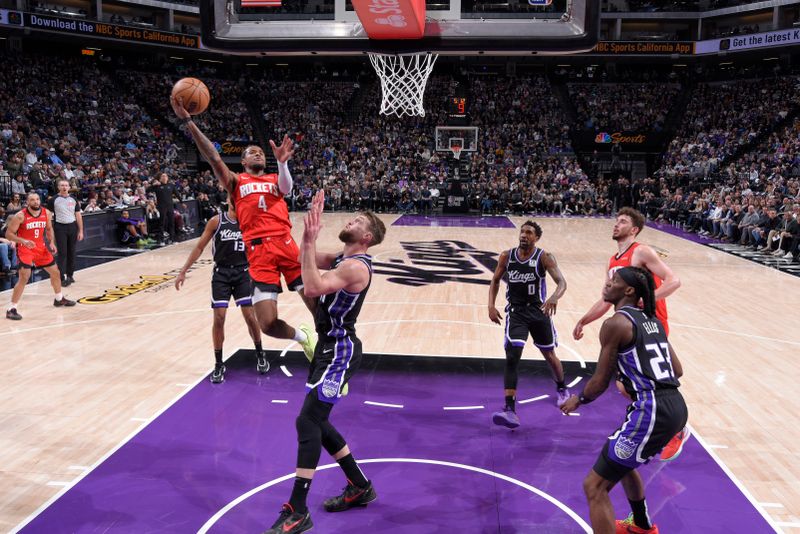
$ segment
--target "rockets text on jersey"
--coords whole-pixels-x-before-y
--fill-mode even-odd
[[[291,230],[288,209],[278,185],[278,175],[273,173],[256,176],[243,173],[238,175],[236,186],[233,190],[233,196],[240,228],[241,228],[245,242],[258,238],[278,236],[289,234]]]

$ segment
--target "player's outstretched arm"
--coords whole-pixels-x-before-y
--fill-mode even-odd
[[[579,321],[574,328],[573,333],[573,338],[576,340],[580,340],[583,336],[583,327],[588,324],[604,316],[612,306],[609,302],[605,302],[602,298],[593,304],[593,305]]]
[[[490,320],[497,324],[502,324],[503,317],[496,308],[496,300],[499,289],[500,282],[505,274],[507,269],[509,251],[506,250],[501,253],[498,260],[498,264],[492,278],[489,289],[488,304],[488,312]]]
[[[288,160],[294,155],[294,146],[292,141],[286,134],[282,141],[281,145],[276,145],[273,140],[268,140],[277,164],[279,173],[278,180],[278,185],[280,192],[284,195],[291,193],[293,185],[293,180],[288,168]]]
[[[681,286],[681,282],[668,265],[661,260],[657,254],[651,247],[645,245],[637,247],[634,253],[633,264],[642,266],[648,270],[655,276],[659,277],[662,281],[661,285],[655,292],[656,300],[664,299],[672,294]]]
[[[596,369],[593,375],[584,388],[580,396],[573,395],[562,407],[562,412],[566,414],[575,411],[580,404],[586,404],[596,399],[605,392],[614,374],[617,364],[617,357],[619,346],[632,337],[632,324],[622,316],[615,315],[604,321],[600,334],[601,349]]]
[[[199,258],[202,254],[205,248],[212,238],[218,227],[220,218],[219,215],[215,215],[208,222],[198,242],[189,255],[180,272],[176,278],[174,284],[176,290],[180,290],[185,281],[188,270]]]
[[[236,184],[236,175],[225,165],[213,144],[203,133],[193,121],[191,116],[186,110],[183,105],[183,101],[181,97],[176,98],[171,96],[170,102],[175,113],[178,118],[185,123],[199,151],[211,166],[215,175],[225,189],[231,192]]]
[[[557,288],[542,306],[543,312],[549,316],[555,315],[557,308],[557,301],[565,294],[567,287],[567,283],[557,264],[555,257],[549,253],[545,253],[543,263],[547,271],[557,284]]]

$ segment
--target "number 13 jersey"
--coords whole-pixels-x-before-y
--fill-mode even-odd
[[[256,176],[243,173],[238,175],[236,186],[233,191],[233,198],[240,227],[246,244],[257,238],[283,236],[289,234],[292,226],[289,217],[288,208],[278,186],[278,175],[273,173]]]

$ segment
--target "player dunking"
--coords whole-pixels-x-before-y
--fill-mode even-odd
[[[262,349],[260,329],[252,308],[252,282],[248,273],[248,266],[244,244],[233,204],[229,204],[226,212],[221,212],[209,220],[199,240],[187,259],[175,281],[175,287],[178,291],[185,282],[187,271],[200,257],[208,243],[212,241],[212,252],[214,263],[212,282],[212,299],[213,319],[212,334],[215,362],[215,366],[210,378],[212,383],[220,383],[224,381],[225,367],[222,360],[222,352],[225,332],[224,327],[229,300],[232,296],[236,304],[241,310],[256,351],[257,371],[262,374],[267,373],[270,366]]]
[[[550,367],[557,386],[557,405],[561,406],[569,396],[564,380],[562,365],[555,353],[558,338],[551,318],[556,312],[558,300],[565,294],[567,284],[557,264],[555,257],[535,245],[542,235],[542,228],[534,221],[527,221],[520,227],[519,246],[501,253],[489,290],[488,312],[490,320],[501,325],[502,318],[495,305],[501,279],[507,273],[505,344],[506,360],[504,379],[505,404],[503,411],[493,414],[493,423],[511,428],[519,427],[520,422],[515,410],[515,405],[518,377],[518,367],[529,333]],[[546,282],[547,272],[556,281],[557,287],[554,293],[547,299]]]
[[[635,242],[645,225],[645,217],[638,211],[632,208],[626,207],[619,210],[611,236],[618,243],[618,253],[610,258],[608,266],[608,279],[618,269],[631,266],[646,269],[652,274],[655,282],[656,314],[663,325],[666,333],[669,334],[668,312],[665,299],[680,287],[681,282],[651,247]],[[573,336],[577,341],[583,337],[583,327],[601,317],[611,308],[611,304],[600,298],[577,323],[573,332]],[[675,459],[680,453],[686,440],[691,436],[688,427],[678,433],[662,453],[661,459],[665,461]]]
[[[648,516],[642,479],[635,470],[661,451],[674,435],[686,426],[688,415],[686,404],[678,389],[683,368],[667,338],[666,329],[656,314],[655,283],[649,271],[634,267],[625,267],[616,271],[603,288],[603,301],[614,306],[615,314],[603,323],[600,333],[601,350],[596,370],[579,397],[573,396],[562,406],[562,411],[568,414],[596,399],[607,389],[616,369],[627,393],[634,400],[628,407],[625,422],[606,441],[599,457],[583,484],[589,505],[592,528],[596,534],[623,532],[635,534],[658,534],[658,529]],[[623,521],[615,521],[613,508],[608,493],[620,481],[632,508],[632,516]],[[641,299],[644,303],[644,311],[638,305]]]
[[[305,220],[301,257],[303,278],[307,295],[320,297],[316,313],[316,327],[319,339],[309,372],[304,403],[296,420],[298,439],[298,451],[295,481],[289,502],[283,505],[279,517],[266,534],[298,534],[314,527],[305,501],[323,448],[341,465],[347,480],[347,485],[342,494],[325,501],[324,506],[327,512],[340,512],[355,506],[363,506],[378,498],[371,483],[360,470],[344,439],[328,420],[334,405],[342,398],[342,390],[360,366],[362,351],[361,342],[356,336],[355,325],[371,281],[373,260],[366,254],[369,247],[381,243],[386,230],[383,222],[370,212],[363,212],[345,225],[338,238],[344,243],[344,250],[339,255],[316,252],[316,242],[321,226],[320,218],[324,207],[324,194],[321,190],[315,196]],[[330,269],[324,274],[320,274],[319,269]]]
[[[10,241],[17,243],[19,270],[18,281],[13,289],[11,301],[6,313],[6,318],[12,320],[21,320],[22,316],[16,311],[22,295],[34,268],[43,268],[49,275],[51,285],[55,294],[54,307],[75,306],[76,302],[65,298],[62,293],[61,277],[53,255],[58,253],[55,243],[55,236],[50,213],[42,208],[39,194],[31,191],[27,196],[26,208],[16,213],[9,219],[5,237]],[[49,245],[45,245],[45,233],[49,241]]]
[[[282,291],[280,279],[282,274],[289,289],[298,292],[310,310],[314,312],[315,301],[304,296],[299,259],[299,250],[291,235],[291,224],[284,196],[290,193],[293,185],[287,162],[293,154],[292,142],[286,135],[279,147],[269,141],[279,169],[279,174],[265,173],[266,158],[264,152],[259,146],[251,145],[244,149],[241,160],[245,172],[236,175],[225,165],[216,149],[195,123],[184,107],[181,99],[169,98],[176,115],[189,131],[198,149],[210,164],[216,177],[228,193],[235,206],[245,245],[253,286],[252,301],[261,331],[272,337],[295,340],[300,343],[309,358],[313,354],[315,341],[311,329],[303,324],[297,330],[278,318],[277,297]]]

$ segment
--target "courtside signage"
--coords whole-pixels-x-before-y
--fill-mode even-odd
[[[115,302],[132,295],[160,286],[165,283],[175,279],[180,273],[181,269],[177,268],[162,275],[139,275],[140,281],[129,285],[119,285],[112,289],[105,290],[103,294],[98,296],[89,296],[78,299],[78,303],[91,305],[98,304],[107,304]],[[213,261],[200,259],[189,268],[187,272],[191,272],[197,269],[207,265],[213,264]]]
[[[731,37],[701,41],[696,44],[695,51],[696,54],[707,54],[728,51],[732,52],[753,49],[784,46],[796,45],[800,44],[800,29],[783,30]]]
[[[25,26],[36,29],[70,33],[126,41],[190,48],[200,48],[200,41],[198,36],[130,27],[84,20],[78,20],[28,13],[24,13]]]
[[[0,25],[22,26],[23,22],[22,12],[17,11],[13,11],[5,9],[0,9]]]

